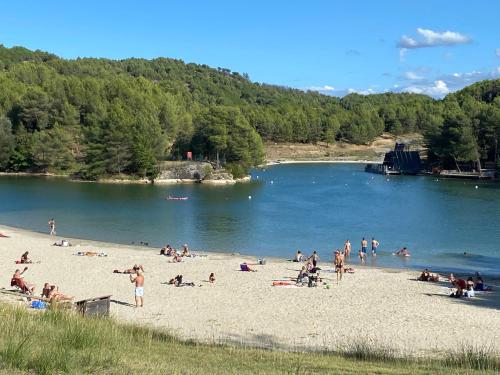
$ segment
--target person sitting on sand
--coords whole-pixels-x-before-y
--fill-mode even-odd
[[[15,286],[19,288],[20,289],[22,293],[29,294],[33,294],[34,292],[35,286],[32,284],[25,282],[22,275],[28,270],[28,267],[25,267],[22,272],[18,269],[16,269],[11,279],[11,286]]]
[[[50,287],[49,283],[44,283],[43,289],[42,290],[41,297],[48,298],[49,298],[49,294],[51,290],[51,285]]]
[[[253,269],[245,262],[241,264],[240,265],[240,270],[246,272],[257,272],[257,270]]]
[[[403,247],[403,248],[394,253],[394,255],[401,256],[410,256],[410,253],[406,247]]]
[[[29,259],[29,252],[27,251],[21,255],[20,262],[22,264],[28,264],[32,263],[32,260]]]
[[[297,251],[293,260],[291,261],[295,262],[299,262],[303,261],[304,257],[304,255],[300,252],[302,251],[298,250]]]
[[[166,246],[160,249],[160,255],[171,256],[172,250],[173,250],[170,244],[167,244]]]
[[[477,291],[484,291],[484,282],[481,276],[478,275],[476,278],[476,281],[474,283],[474,289]]]
[[[210,273],[209,278],[209,282],[211,283],[215,283],[216,279],[214,273]]]
[[[50,287],[50,291],[48,295],[48,296],[50,303],[62,301],[69,301],[73,300],[74,297],[70,296],[68,296],[60,292],[59,291],[57,286],[53,285]]]
[[[181,256],[184,257],[190,257],[191,255],[187,246],[188,245],[184,245],[183,250]]]
[[[308,279],[308,272],[306,266],[303,266],[299,272],[296,282],[298,283],[296,284],[300,284],[304,282],[307,277]]]
[[[182,259],[181,255],[179,255],[175,250],[172,256],[173,257],[172,260],[173,263],[177,263],[182,261]]]

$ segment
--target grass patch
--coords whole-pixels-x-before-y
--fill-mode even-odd
[[[462,352],[453,353],[441,360],[400,358],[390,348],[383,348],[372,342],[360,340],[345,344],[342,351],[323,353],[300,353],[258,349],[224,345],[209,345],[188,341],[181,341],[162,330],[123,324],[109,319],[87,319],[68,311],[54,310],[36,312],[0,303],[0,374],[122,374],[136,373],[159,374],[270,374],[294,374],[299,375],[322,374],[461,374],[498,373],[498,358],[487,351],[464,347]]]

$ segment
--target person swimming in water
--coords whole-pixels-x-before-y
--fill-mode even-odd
[[[405,247],[403,247],[403,248],[394,253],[394,255],[401,256],[410,256],[410,254],[409,250]]]

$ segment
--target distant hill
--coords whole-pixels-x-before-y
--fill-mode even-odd
[[[245,173],[246,169],[259,163],[263,156],[262,141],[314,143],[320,141],[330,143],[340,140],[363,145],[386,131],[394,134],[421,132],[435,138],[443,124],[448,103],[455,102],[462,106],[462,96],[491,107],[495,106],[495,88],[490,88],[491,96],[484,89],[471,89],[485,92],[479,99],[465,89],[440,101],[423,95],[390,93],[365,96],[352,94],[341,99],[312,92],[251,82],[248,76],[225,68],[214,68],[167,58],[114,60],[89,58],[67,60],[43,51],[31,51],[22,47],[0,48],[0,169],[12,171],[53,171],[78,174],[86,178],[125,173],[140,176],[156,175],[158,160],[184,156],[186,151],[192,151],[196,158],[219,159],[236,175]]]

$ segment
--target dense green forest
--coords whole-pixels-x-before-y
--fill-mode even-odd
[[[222,68],[217,69],[167,58],[117,60],[86,58],[66,60],[42,51],[31,51],[21,47],[6,48],[0,45],[0,171],[52,172],[70,174],[89,179],[112,175],[125,174],[153,178],[158,174],[158,161],[185,156],[185,151],[192,151],[196,158],[214,160],[219,157],[228,169],[239,175],[249,168],[261,162],[263,157],[263,141],[314,143],[320,141],[331,143],[341,140],[361,144],[368,143],[384,131],[396,134],[419,132],[426,134],[431,162],[446,164],[455,161],[495,160],[500,129],[500,80],[479,82],[440,101],[423,95],[386,93],[366,96],[351,93],[342,99],[317,93],[251,82],[248,76]]]

